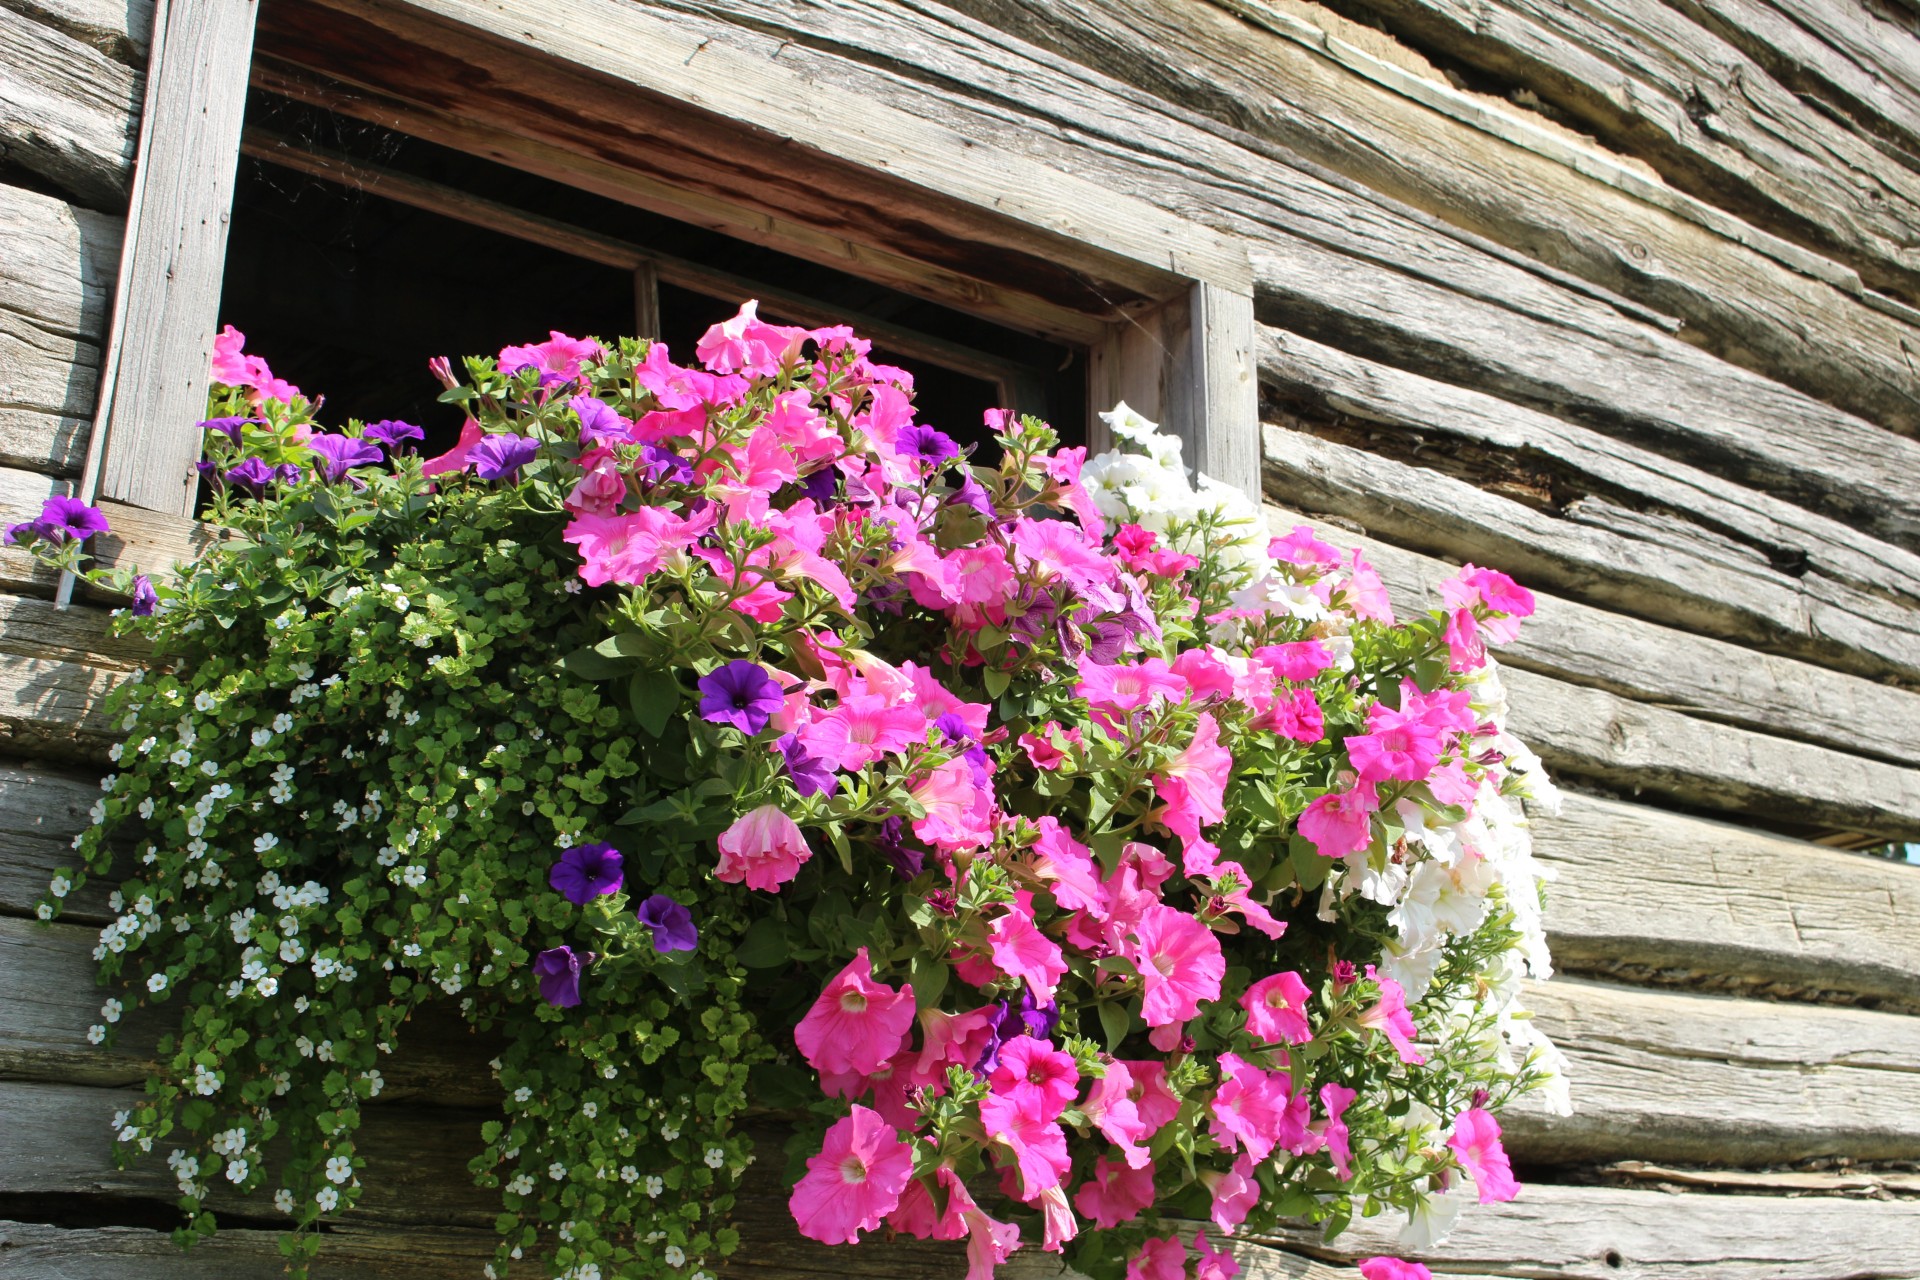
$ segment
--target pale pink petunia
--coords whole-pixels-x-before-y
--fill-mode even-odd
[[[1087,912],[1102,920],[1108,913],[1109,895],[1088,847],[1078,841],[1050,814],[1034,821],[1040,835],[1034,846],[1036,872],[1049,886],[1060,906],[1072,911]]]
[[[1104,1076],[1094,1081],[1081,1107],[1082,1113],[1120,1152],[1128,1165],[1138,1168],[1150,1163],[1150,1152],[1141,1144],[1150,1134],[1149,1128],[1140,1117],[1139,1109],[1131,1096],[1134,1086],[1132,1075],[1124,1063],[1117,1061],[1106,1063]]]
[[[990,949],[993,962],[1004,974],[1024,980],[1035,1000],[1041,1003],[1052,1003],[1056,986],[1068,967],[1061,948],[1038,929],[1033,920],[1030,906],[1016,904],[994,920],[989,929]]]
[[[1132,1080],[1129,1095],[1145,1128],[1142,1140],[1150,1138],[1177,1116],[1183,1100],[1169,1088],[1165,1063],[1153,1060],[1126,1060],[1119,1063],[1128,1070]]]
[[[713,876],[726,883],[745,883],[749,888],[771,892],[792,879],[813,854],[798,825],[775,804],[764,804],[737,819],[716,841],[721,856]]]
[[[1233,767],[1233,755],[1218,744],[1218,725],[1210,711],[1201,713],[1188,746],[1152,778],[1156,792],[1164,803],[1159,819],[1172,832],[1186,840],[1198,839],[1202,828],[1225,818],[1224,789]]]
[[[807,1172],[791,1191],[789,1208],[801,1234],[826,1244],[856,1243],[861,1231],[877,1229],[882,1219],[896,1207],[912,1173],[912,1151],[893,1127],[870,1109],[857,1104],[827,1131],[822,1150],[807,1161]]]
[[[582,558],[580,577],[591,587],[611,582],[636,585],[661,567],[670,555],[688,548],[713,528],[718,518],[717,508],[711,507],[687,519],[663,508],[647,506],[630,513],[608,515],[576,514],[563,533],[563,540],[576,546]]]
[[[1334,1082],[1326,1082],[1320,1089],[1319,1098],[1327,1114],[1324,1133],[1327,1148],[1337,1176],[1344,1180],[1352,1177],[1350,1133],[1344,1119],[1344,1112],[1357,1096],[1356,1091]]]
[[[1355,550],[1351,553],[1348,579],[1342,591],[1346,605],[1357,618],[1374,621],[1390,626],[1395,625],[1395,616],[1387,589],[1377,571]]]
[[[945,762],[911,783],[910,793],[923,809],[925,815],[912,821],[914,836],[936,848],[949,851],[977,849],[992,840],[994,807],[992,787],[980,785],[968,760],[961,758]]]
[[[951,1015],[935,1007],[929,1007],[918,1014],[922,1032],[922,1045],[915,1068],[917,1076],[924,1080],[944,1079],[947,1067],[957,1065],[971,1067],[979,1061],[993,1037],[994,1010],[990,1007]]]
[[[920,1117],[910,1104],[911,1097],[923,1084],[915,1070],[915,1052],[903,1049],[876,1073],[866,1075],[853,1071],[820,1073],[821,1092],[829,1097],[856,1100],[871,1096],[873,1107],[887,1122],[904,1131],[911,1131],[919,1122]],[[945,1084],[943,1080],[936,1083],[936,1089]]]
[[[873,979],[867,948],[861,947],[853,959],[828,984],[795,1029],[794,1039],[807,1063],[824,1072],[856,1072],[868,1076],[880,1071],[900,1050],[916,1015],[911,983],[897,989]]]
[[[1425,778],[1437,764],[1443,750],[1442,734],[1419,716],[1375,703],[1368,711],[1368,733],[1347,736],[1344,745],[1357,776],[1364,782],[1417,781]]]
[[[1021,1246],[1021,1236],[1018,1224],[994,1220],[970,1201],[961,1214],[968,1230],[967,1254],[969,1267],[965,1280],[994,1280],[996,1267]]]
[[[1023,1185],[1020,1198],[1032,1204],[1047,1187],[1058,1186],[1071,1164],[1063,1128],[1045,1113],[1045,1101],[1035,1093],[1018,1096],[990,1094],[979,1103],[981,1122],[991,1145],[1003,1146],[1012,1154]]]
[[[1040,1112],[1048,1119],[1056,1119],[1074,1099],[1078,1092],[1079,1073],[1073,1056],[1054,1047],[1050,1041],[1023,1034],[1006,1041],[999,1052],[997,1065],[990,1078],[990,1087],[994,1093],[1016,1098],[1034,1097],[1040,1100]]]
[[[602,359],[602,349],[590,339],[575,339],[556,331],[551,331],[547,342],[524,346],[507,346],[498,353],[497,367],[501,373],[510,375],[526,368],[535,368],[545,377],[550,376],[563,380],[576,378],[583,362]]]
[[[1177,1235],[1147,1239],[1129,1260],[1123,1280],[1185,1280],[1187,1249]]]
[[[1079,678],[1074,687],[1075,695],[1084,699],[1097,711],[1126,713],[1145,706],[1156,698],[1176,700],[1187,694],[1187,682],[1169,668],[1163,659],[1149,657],[1137,663],[1112,665],[1102,664],[1084,656],[1078,662]]]
[[[1250,656],[1252,660],[1265,666],[1281,679],[1294,682],[1306,682],[1334,664],[1334,654],[1322,640],[1312,639],[1262,646],[1253,650]]]
[[[1196,1014],[1201,1003],[1218,999],[1226,962],[1214,933],[1189,914],[1161,903],[1148,907],[1134,928],[1134,942],[1129,956],[1142,976],[1144,995],[1141,1014],[1149,1027],[1164,1027],[1184,1022]]]
[[[980,606],[1002,604],[1010,597],[1015,581],[1015,575],[1003,549],[995,545],[963,548],[946,553],[942,558],[951,599],[954,603]]]
[[[1500,1125],[1491,1113],[1478,1106],[1461,1111],[1455,1118],[1453,1132],[1447,1143],[1475,1184],[1482,1205],[1513,1200],[1521,1188],[1513,1175],[1510,1162],[1502,1144]]]
[[[1194,1245],[1198,1255],[1192,1280],[1236,1280],[1240,1273],[1240,1267],[1227,1250],[1214,1250],[1204,1230],[1195,1233]]]
[[[749,377],[766,377],[778,373],[782,356],[789,343],[786,333],[757,319],[757,300],[749,300],[728,320],[710,326],[696,344],[696,356],[712,371],[723,374],[741,373]]]
[[[1013,522],[1011,540],[1021,566],[1043,581],[1064,580],[1078,589],[1112,583],[1116,571],[1114,564],[1083,530],[1061,520],[1035,520],[1023,517]]]
[[[810,752],[829,761],[837,769],[862,769],[885,755],[901,753],[910,744],[924,740],[927,730],[927,719],[913,706],[900,704],[888,698],[871,694],[861,694],[843,698],[839,705],[819,715],[799,733],[800,742]]]
[[[1400,686],[1401,710],[1444,735],[1460,732],[1472,732],[1476,726],[1476,718],[1471,706],[1472,693],[1464,689],[1439,689],[1424,693],[1413,681],[1403,679]]]
[[[1313,1034],[1305,1013],[1310,991],[1298,971],[1287,971],[1264,978],[1248,987],[1240,1002],[1248,1013],[1247,1029],[1257,1042],[1267,1044],[1301,1044],[1311,1039]]]
[[[1456,672],[1468,672],[1485,664],[1486,648],[1479,623],[1470,609],[1462,608],[1447,613],[1441,636],[1449,651],[1450,670]]]
[[[1243,1152],[1225,1174],[1202,1175],[1211,1182],[1212,1201],[1209,1216],[1225,1234],[1232,1235],[1261,1197],[1262,1189],[1255,1175],[1255,1162],[1252,1156]]]
[[[1360,1014],[1355,1021],[1361,1026],[1380,1031],[1387,1037],[1403,1062],[1413,1065],[1423,1064],[1427,1059],[1412,1044],[1418,1030],[1405,1003],[1405,992],[1401,985],[1392,978],[1377,973],[1373,965],[1366,967],[1366,976],[1380,987],[1380,1000]]]
[[[583,475],[563,503],[569,511],[602,516],[614,515],[627,490],[617,455],[610,448],[596,447],[581,454],[577,461]]]
[[[1372,783],[1359,782],[1346,792],[1329,792],[1313,799],[1296,823],[1300,834],[1314,844],[1318,853],[1328,857],[1339,857],[1368,847],[1372,840],[1372,815],[1378,810],[1379,802],[1376,789]]]
[[[1286,536],[1273,538],[1269,543],[1268,553],[1271,558],[1295,565],[1324,571],[1339,566],[1343,554],[1336,548],[1318,539],[1309,526],[1296,525]]]
[[[1458,761],[1450,761],[1438,768],[1427,778],[1427,785],[1439,803],[1464,810],[1471,816],[1478,793],[1478,783],[1468,775],[1463,765]]]
[[[1060,1252],[1065,1244],[1078,1234],[1079,1226],[1068,1203],[1065,1189],[1057,1184],[1042,1191],[1038,1199],[1043,1215],[1043,1251]]]
[[[1422,1264],[1409,1262],[1397,1258],[1377,1256],[1359,1260],[1357,1266],[1364,1280],[1432,1280],[1432,1274],[1429,1268]]]
[[[1092,1180],[1082,1184],[1074,1195],[1074,1204],[1080,1213],[1093,1220],[1097,1227],[1105,1229],[1133,1219],[1145,1208],[1153,1203],[1156,1195],[1154,1171],[1150,1163],[1133,1167],[1101,1155],[1095,1162]]]

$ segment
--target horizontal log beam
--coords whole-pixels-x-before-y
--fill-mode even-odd
[[[7,7],[0,8],[0,157],[41,177],[90,206],[110,210],[123,208],[129,186],[143,86],[139,73],[50,24]]]

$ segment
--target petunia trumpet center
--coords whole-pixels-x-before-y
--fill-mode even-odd
[[[840,998],[839,1004],[843,1012],[856,1014],[865,1012],[868,1005],[867,997],[857,991],[846,991]]]
[[[839,1171],[842,1181],[850,1186],[866,1182],[868,1172],[864,1161],[859,1156],[849,1155],[840,1162]]]

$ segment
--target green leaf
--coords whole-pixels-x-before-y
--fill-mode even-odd
[[[1103,1001],[1097,1004],[1106,1048],[1111,1052],[1116,1051],[1128,1032],[1131,1021],[1128,1011],[1115,1001]]]
[[[1011,680],[1011,673],[1005,670],[986,666],[983,670],[983,682],[989,699],[998,699],[1009,687]]]
[[[785,926],[778,918],[762,917],[750,926],[734,951],[734,959],[745,968],[762,969],[780,967],[790,962],[792,951]]]
[[[629,704],[635,719],[643,731],[653,738],[659,738],[680,704],[682,690],[672,671],[644,669],[635,673],[629,685]]]
[[[1303,892],[1311,892],[1319,888],[1325,881],[1331,869],[1332,860],[1320,855],[1312,843],[1296,835],[1290,840],[1290,859],[1296,876]]]
[[[628,658],[610,658],[597,652],[594,647],[577,649],[560,659],[560,665],[571,674],[590,681],[608,680],[628,673],[636,668],[636,660]]]
[[[950,970],[945,962],[924,952],[920,952],[914,955],[910,968],[910,982],[914,992],[916,1008],[921,1011],[935,1006],[947,986]]]

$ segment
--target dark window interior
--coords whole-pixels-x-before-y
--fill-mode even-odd
[[[632,273],[533,241],[419,208],[248,155],[241,162],[219,318],[247,334],[248,350],[266,358],[277,374],[326,397],[321,420],[401,418],[426,427],[430,452],[452,443],[459,412],[436,401],[438,387],[425,366],[430,357],[492,354],[505,345],[541,340],[549,330],[608,338],[637,331]],[[1085,354],[839,272],[412,138],[256,91],[248,103],[248,125],[290,145],[425,179],[628,243],[714,267],[801,297],[835,315],[857,313],[1018,366],[1009,382],[988,380],[875,344],[874,358],[914,372],[919,418],[992,456],[980,419],[1018,384],[1018,407],[1047,416],[1070,444],[1084,437]],[[695,340],[708,326],[733,314],[743,297],[715,297],[662,282],[658,292],[661,333],[678,361],[691,362]],[[763,300],[763,317],[804,323]]]

